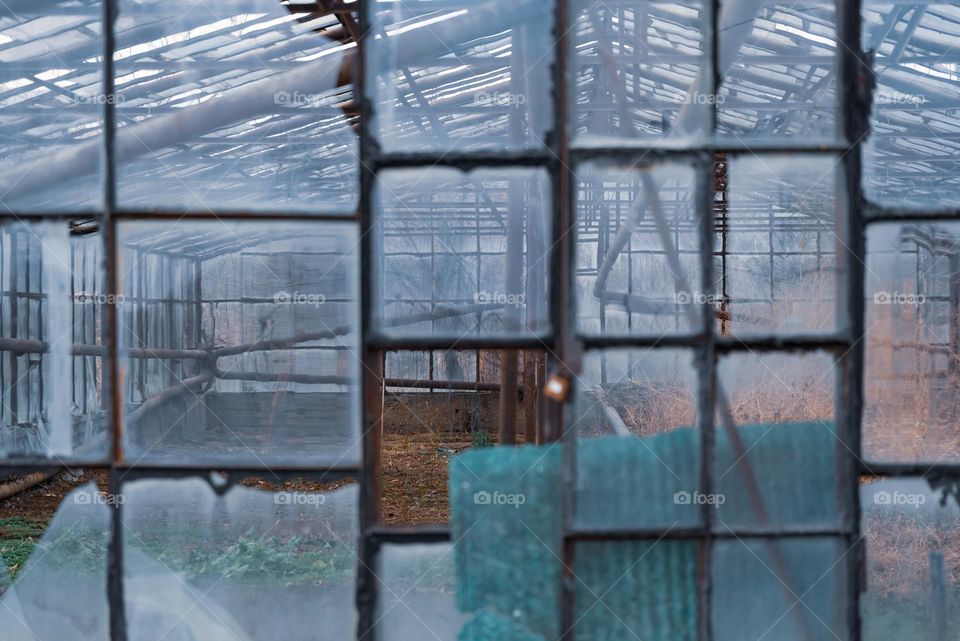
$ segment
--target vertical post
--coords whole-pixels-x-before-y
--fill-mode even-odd
[[[930,579],[931,583],[931,600],[934,628],[934,641],[947,641],[948,636],[946,594],[946,584],[943,552],[931,551],[928,555]]]
[[[718,151],[715,155],[714,170],[714,189],[716,196],[714,203],[714,213],[717,220],[717,230],[720,236],[720,276],[721,282],[720,335],[727,336],[730,332],[730,316],[728,292],[728,231],[729,226],[728,211],[728,167],[729,159],[726,153]],[[712,255],[712,247],[704,249]]]
[[[10,337],[14,339],[18,338],[19,328],[19,303],[18,299],[19,283],[19,263],[20,259],[19,242],[19,232],[14,228],[10,236],[9,310],[10,316],[9,331]],[[19,422],[18,411],[19,391],[20,387],[18,369],[20,353],[15,351],[10,351],[10,391],[9,408],[11,419],[11,425],[15,430]]]
[[[357,638],[366,641],[376,641],[376,613],[379,586],[376,571],[378,548],[367,532],[380,521],[380,470],[383,367],[385,354],[369,348],[373,310],[372,292],[379,276],[372,271],[372,258],[375,247],[373,236],[376,223],[373,196],[376,179],[375,161],[379,151],[370,131],[373,115],[373,108],[367,93],[366,54],[367,35],[371,30],[374,3],[370,0],[361,0],[358,9],[360,37],[357,42],[353,84],[355,97],[360,103],[359,136],[360,166],[360,186],[359,195],[360,341],[363,368],[361,374],[362,455],[360,480],[360,534],[356,600],[358,612]]]
[[[517,363],[518,349],[501,349],[500,354],[501,380],[499,402],[499,430],[498,445],[515,445],[516,439],[518,381]]]
[[[537,436],[537,424],[538,420],[536,375],[537,361],[537,352],[533,350],[524,350],[523,355],[523,392],[524,414],[524,445],[536,444]]]
[[[110,422],[112,429],[110,456],[109,489],[110,495],[119,496],[122,492],[122,479],[118,464],[123,461],[122,386],[118,361],[117,294],[120,286],[118,246],[114,213],[116,208],[115,158],[114,149],[115,138],[114,35],[114,23],[117,11],[116,0],[104,0],[102,4],[103,14],[102,85],[104,97],[102,158],[105,266],[107,285],[107,356],[105,367],[110,388]],[[109,628],[111,641],[127,641],[127,635],[124,598],[123,567],[123,522],[121,501],[114,501],[111,507],[111,534],[107,551],[107,593],[109,609]]]
[[[503,308],[504,331],[513,334],[519,332],[523,326],[521,322],[519,301],[523,286],[524,230],[525,206],[523,194],[524,184],[519,178],[509,178],[508,183],[508,205],[506,229],[506,253],[505,304]],[[513,445],[516,441],[516,432],[518,393],[518,351],[514,349],[503,349],[500,353],[501,379],[499,405],[499,433],[498,444],[503,445]],[[525,47],[522,29],[514,25],[511,37],[511,88],[514,96],[524,95],[522,80],[528,71],[522,67]],[[511,138],[519,141],[524,135],[520,101],[512,99],[509,120]]]
[[[958,365],[958,358],[960,358],[960,272],[960,256],[952,252],[949,256],[949,296],[948,335],[949,347],[947,367],[949,385],[954,389],[957,383]]]

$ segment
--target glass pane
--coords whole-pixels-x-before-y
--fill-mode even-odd
[[[574,575],[576,579],[576,638],[593,641],[694,641],[697,637],[698,577],[700,573],[700,542],[662,540],[658,541],[597,542],[577,543]]]
[[[547,172],[537,169],[487,169],[464,173],[452,169],[434,168],[426,170],[408,169],[383,171],[379,176],[376,200],[378,211],[372,260],[376,283],[374,302],[375,328],[391,338],[426,336],[452,337],[537,335],[548,333],[550,325],[547,301],[552,221]]]
[[[835,143],[838,136],[839,112],[837,94],[839,68],[837,58],[836,10],[833,2],[818,0],[798,3],[764,0],[760,2],[733,2],[723,3],[719,23],[719,65],[723,80],[716,99],[718,107],[717,137],[726,144],[758,145],[786,143],[804,145]]]
[[[213,3],[199,7],[189,0],[120,0],[116,31],[115,79],[117,99],[118,200],[125,207],[200,210],[353,211],[357,202],[357,137],[350,124],[357,116],[348,110],[350,91],[340,86],[352,72],[351,43],[340,43],[341,25],[335,16],[322,11],[300,12],[273,0],[245,0]]]
[[[863,450],[871,460],[904,461],[956,462],[960,456],[960,447],[956,435],[960,355],[960,256],[957,252],[960,223],[885,224],[871,227],[867,231],[865,377],[864,381]]]
[[[922,209],[957,208],[956,196],[960,183],[960,142],[957,115],[960,104],[960,66],[955,49],[960,33],[960,8],[954,3],[895,4],[870,0],[862,8],[862,43],[864,49],[874,50],[873,69],[876,81],[871,112],[871,132],[864,146],[863,169],[864,192],[869,200],[885,205]]]
[[[97,0],[81,3],[62,1],[1,3],[0,8],[0,107],[4,116],[0,122],[0,206],[9,211],[71,211],[96,209],[101,204],[100,156],[102,121],[105,97],[102,93],[101,54],[101,5]]]
[[[551,68],[554,58],[552,33],[553,3],[548,1],[513,3],[467,0],[411,0],[373,3],[372,28],[376,35],[368,41],[367,87],[375,115],[371,128],[384,151],[395,152],[418,150],[443,151],[536,149],[545,146],[544,138],[552,127]]]
[[[123,246],[121,280],[124,297],[118,320],[124,372],[125,447],[128,460],[156,459],[263,464],[273,461],[347,464],[357,459],[358,397],[356,231],[352,224],[332,224],[185,222],[124,222],[118,233]]]
[[[700,431],[697,427],[697,375],[692,352],[685,350],[607,350],[589,352],[584,359],[573,407],[572,424],[578,434],[577,465],[576,520],[581,527],[617,529],[644,527],[692,526],[701,522],[703,496],[700,491]]]
[[[960,512],[955,497],[950,496],[941,504],[941,491],[933,489],[921,478],[872,480],[861,485],[862,531],[866,537],[866,590],[861,596],[861,614],[863,621],[863,637],[865,641],[892,641],[899,638],[933,641],[956,638],[960,628],[956,543],[960,530]]]
[[[378,573],[380,592],[376,617],[378,637],[388,641],[415,641],[421,639],[434,639],[438,641],[454,641],[467,616],[457,611],[455,599],[453,547],[447,543],[424,545],[384,545],[380,551]]]
[[[248,479],[219,497],[206,480],[194,478],[185,480],[143,480],[124,485],[124,595],[130,641],[155,641],[158,631],[167,631],[166,638],[271,641],[278,639],[336,641],[352,638],[356,629],[354,598],[356,568],[357,490],[355,484],[328,492],[322,484],[306,481],[291,481],[276,487],[262,480]],[[251,488],[265,486],[275,491]]]
[[[838,158],[831,156],[767,156],[743,155],[722,161],[717,169],[723,182],[715,208],[717,222],[714,238],[714,304],[717,316],[717,329],[722,334],[743,335],[773,333],[783,334],[826,333],[835,331],[841,323],[837,293],[844,269],[839,254],[844,246]]]
[[[111,298],[106,294],[101,239],[95,224],[79,223],[72,226],[64,220],[37,223],[11,222],[0,226],[0,381],[2,385],[2,421],[0,425],[0,456],[35,456],[80,461],[103,460],[109,448],[108,400],[104,392],[104,366],[107,308]]]
[[[714,637],[717,641],[742,641],[746,639],[774,639],[778,641],[845,641],[848,637],[846,618],[848,589],[844,558],[848,551],[842,539],[812,537],[799,539],[735,539],[715,542],[712,562],[713,580],[712,618]]]
[[[61,491],[60,487],[45,486],[43,498],[18,496],[25,504],[22,514],[25,518],[0,518],[0,627],[4,641],[32,641],[54,639],[81,639],[93,641],[106,641],[110,638],[107,596],[107,549],[110,532],[110,508],[116,497],[99,492],[95,483],[86,483],[67,494],[48,524],[38,518],[43,503]],[[13,580],[8,579],[5,564],[13,570]]]
[[[701,332],[707,297],[702,295],[702,273],[699,252],[700,225],[697,214],[696,176],[692,167],[679,164],[656,165],[648,169],[626,166],[607,166],[591,163],[577,167],[577,197],[576,296],[579,333],[590,335],[662,335]]]
[[[647,0],[629,0],[599,3],[586,0],[574,0],[572,10],[574,27],[570,37],[572,48],[572,129],[575,145],[619,145],[633,141],[650,146],[689,146],[705,142],[709,137],[710,111],[715,100],[710,87],[709,40],[707,35],[710,24],[708,4],[693,0],[676,3],[651,2]]]
[[[736,353],[721,357],[718,366],[716,462],[717,526],[721,531],[749,526],[791,525],[827,525],[836,523],[840,517],[837,470],[839,452],[845,452],[836,435],[834,398],[837,376],[832,355],[818,352],[805,354],[765,353]]]

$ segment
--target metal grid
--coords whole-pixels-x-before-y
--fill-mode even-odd
[[[362,467],[325,468],[270,466],[280,476],[359,477],[361,482],[362,559],[357,588],[360,639],[376,639],[377,554],[384,543],[423,543],[449,540],[446,527],[383,528],[379,518],[379,436],[376,398],[383,378],[382,350],[534,348],[547,349],[551,372],[574,379],[581,347],[592,351],[618,347],[688,347],[695,350],[702,393],[699,399],[703,447],[702,490],[709,494],[713,484],[714,410],[719,396],[715,374],[718,354],[749,351],[830,351],[837,359],[840,383],[837,394],[839,435],[846,451],[841,478],[844,520],[839,528],[756,528],[725,532],[715,530],[710,508],[704,507],[704,527],[666,531],[661,528],[612,531],[573,529],[573,486],[575,482],[574,431],[565,428],[564,406],[550,403],[547,419],[547,439],[564,443],[565,533],[565,579],[560,586],[565,597],[559,615],[567,638],[572,638],[574,545],[576,541],[678,538],[702,540],[708,553],[715,539],[732,536],[772,539],[830,534],[843,537],[852,552],[847,555],[849,586],[847,607],[849,639],[860,639],[858,604],[863,557],[857,478],[862,474],[898,476],[939,476],[960,474],[960,465],[882,464],[862,461],[859,430],[862,402],[864,229],[872,222],[960,219],[958,209],[917,212],[911,209],[884,207],[863,201],[861,185],[861,145],[870,104],[870,73],[866,55],[860,53],[860,2],[837,3],[841,91],[840,98],[844,142],[832,146],[782,145],[751,149],[710,145],[677,151],[639,147],[572,149],[567,135],[570,2],[557,1],[553,29],[557,58],[554,68],[553,130],[548,135],[547,152],[382,154],[368,129],[374,109],[369,97],[361,98],[361,204],[359,216],[291,213],[283,218],[316,222],[356,220],[361,230],[362,328],[365,397]],[[573,167],[588,160],[653,163],[670,160],[694,164],[699,173],[699,227],[704,291],[709,291],[714,271],[709,251],[716,233],[714,209],[716,155],[797,153],[842,154],[846,211],[846,275],[841,297],[846,301],[847,321],[835,335],[757,336],[738,340],[720,335],[711,317],[704,313],[697,333],[669,338],[633,336],[577,337],[571,296],[572,264],[577,233],[574,215]],[[552,274],[549,299],[554,323],[550,336],[504,340],[495,338],[389,340],[371,332],[371,236],[375,213],[372,193],[378,171],[392,167],[421,167],[437,165],[460,168],[536,166],[550,171],[554,203]],[[110,295],[117,292],[117,225],[122,220],[179,218],[183,211],[151,212],[121,211],[117,207],[114,127],[107,126],[102,140],[104,205],[101,218]],[[207,475],[212,468],[186,463],[129,467],[123,460],[121,442],[121,394],[114,388],[110,411],[114,427],[110,466],[111,492],[119,494],[123,478]],[[108,588],[112,641],[127,639],[123,607],[122,505],[114,505]],[[113,28],[103,30],[103,94],[114,96]],[[109,381],[117,381],[118,351],[115,308],[109,307],[107,351]],[[713,638],[709,623],[711,592],[709,575],[704,575],[699,590],[700,639]],[[243,212],[210,214],[192,212],[190,217],[253,220],[266,217]],[[4,466],[19,469],[51,467],[48,460],[5,461]],[[720,85],[716,37],[711,37],[712,88]],[[369,33],[371,2],[361,2],[359,34]],[[256,467],[228,468],[231,480],[264,471]],[[103,23],[113,25],[117,0],[105,0]],[[109,100],[103,105],[105,122],[115,122],[115,105]],[[23,212],[23,216],[72,217],[59,212]],[[359,77],[364,78],[364,39],[360,38]],[[718,1],[711,4],[713,35],[717,32]],[[715,104],[711,111],[712,123],[717,119]]]

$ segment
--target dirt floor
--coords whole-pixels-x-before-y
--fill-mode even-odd
[[[493,443],[497,414],[497,394],[478,395],[438,393],[388,396],[384,407],[383,478],[382,514],[386,524],[430,524],[447,522],[449,517],[447,483],[449,458],[473,446],[485,446]],[[69,473],[62,473],[45,482],[0,501],[0,553],[12,575],[21,566],[65,497],[73,488],[94,480],[103,492],[107,487],[107,471],[84,469]],[[268,490],[329,491],[354,481],[348,480],[330,483],[301,480],[273,483],[260,477],[241,480],[242,485]]]

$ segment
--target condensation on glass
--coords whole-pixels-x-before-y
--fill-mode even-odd
[[[356,231],[352,225],[248,222],[230,225],[217,221],[191,222],[130,222],[121,224],[119,234],[123,247],[118,332],[123,364],[124,441],[127,459],[265,464],[270,462],[351,463],[358,458],[358,403]]]
[[[466,173],[446,168],[384,170],[379,177],[376,193],[373,266],[376,285],[374,296],[374,330],[383,335],[393,337],[525,336],[546,334],[550,327],[548,304],[552,212],[547,173],[538,169],[477,170]]]
[[[220,496],[205,479],[141,480],[124,484],[124,596],[131,641],[150,641],[158,630],[168,630],[171,638],[259,641],[274,639],[346,639],[355,633],[354,589],[357,563],[357,486],[352,484],[333,490],[320,484],[292,489],[271,484],[268,479],[247,479]]]
[[[106,311],[110,303],[102,267],[102,239],[94,224],[70,226],[66,221],[33,221],[9,222],[0,225],[0,338],[4,350],[0,359],[0,380],[2,384],[2,421],[0,425],[0,455],[16,457],[55,457],[61,460],[89,461],[102,460],[108,451],[108,400],[101,385],[106,359],[105,335]]]
[[[368,41],[367,92],[373,102],[372,130],[381,149],[391,152],[412,151],[521,150],[545,148],[545,137],[552,127],[550,73],[554,58],[552,27],[554,11],[550,2],[481,3],[464,0],[440,2],[429,0],[410,0],[402,2],[376,2],[372,4],[372,33]]]
[[[643,167],[586,163],[577,167],[576,209],[578,220],[576,252],[576,295],[578,332],[585,335],[641,335],[654,336],[697,333],[703,329],[703,315],[709,301],[703,290],[700,238],[701,223],[697,214],[698,195],[695,170],[687,164],[673,163]]]
[[[454,639],[468,617],[456,609],[456,596],[453,546],[449,543],[433,544],[387,544],[381,547],[377,572],[381,590],[377,616],[379,620],[380,637],[386,641],[413,641],[417,639]]]
[[[838,372],[834,356],[826,352],[786,353],[767,352],[763,353],[740,352],[721,356],[717,368],[715,490],[724,500],[717,505],[716,524],[720,530],[734,530],[739,527],[782,525],[822,525],[836,523],[840,517],[840,463],[847,452],[836,433],[836,389]]]
[[[663,527],[700,524],[702,515],[699,506],[684,499],[700,492],[701,436],[697,411],[698,385],[693,352],[689,350],[592,350],[585,355],[572,408],[571,427],[577,430],[578,442],[577,457],[576,522],[585,527],[612,529],[630,527]]]
[[[847,243],[842,221],[845,215],[839,186],[841,175],[838,156],[790,155],[740,155],[728,158],[719,169],[723,180],[717,206],[713,253],[713,290],[710,294],[719,333],[741,336],[753,334],[829,334],[838,331],[842,324],[839,292],[844,279],[843,253]]]
[[[944,493],[947,487],[933,488],[922,476],[892,479],[865,478],[860,486],[862,529],[866,536],[866,591],[861,601],[861,614],[864,622],[863,635],[864,641],[889,641],[906,633],[918,639],[950,638],[960,625],[957,614],[956,568],[955,543],[960,532],[960,511],[954,495]]]
[[[335,16],[293,12],[272,0],[246,0],[197,6],[188,1],[118,0],[115,63],[116,140],[115,154],[118,165],[118,203],[123,207],[142,209],[182,209],[188,212],[215,210],[333,212],[352,213],[358,201],[358,142],[353,128],[358,114],[350,106],[350,86],[343,86],[353,70],[353,44],[342,44],[335,36],[342,26]]]
[[[96,1],[73,4],[55,2],[13,2],[0,5],[0,106],[4,117],[0,129],[0,205],[5,213],[15,211],[68,212],[95,211],[102,207],[101,180],[100,176],[104,96],[103,91],[101,2]]]
[[[865,378],[864,452],[872,460],[900,461],[955,462],[960,458],[960,445],[955,437],[958,412],[958,375],[960,331],[960,223],[944,221],[936,223],[890,223],[870,227],[867,236],[865,371],[871,374]]]
[[[717,123],[716,137],[719,144],[748,148],[767,145],[789,144],[799,146],[837,143],[840,137],[839,58],[843,45],[838,43],[836,7],[833,3],[820,0],[798,3],[781,2],[777,0],[755,0],[751,1],[722,3],[718,21],[718,67],[723,79],[715,95]]]
[[[957,164],[960,145],[957,117],[960,106],[960,67],[955,45],[960,35],[960,9],[953,3],[931,2],[918,5],[906,5],[870,0],[863,4],[862,47],[874,51],[873,68],[876,83],[872,96],[870,134],[863,146],[864,195],[876,204],[920,210],[956,208],[960,179]]]
[[[688,0],[678,3],[651,2],[647,0],[596,3],[589,0],[574,0],[571,4],[572,15],[571,121],[569,125],[575,146],[620,145],[628,144],[673,147],[702,144],[708,140],[711,107],[716,101],[711,88],[709,3]]]

